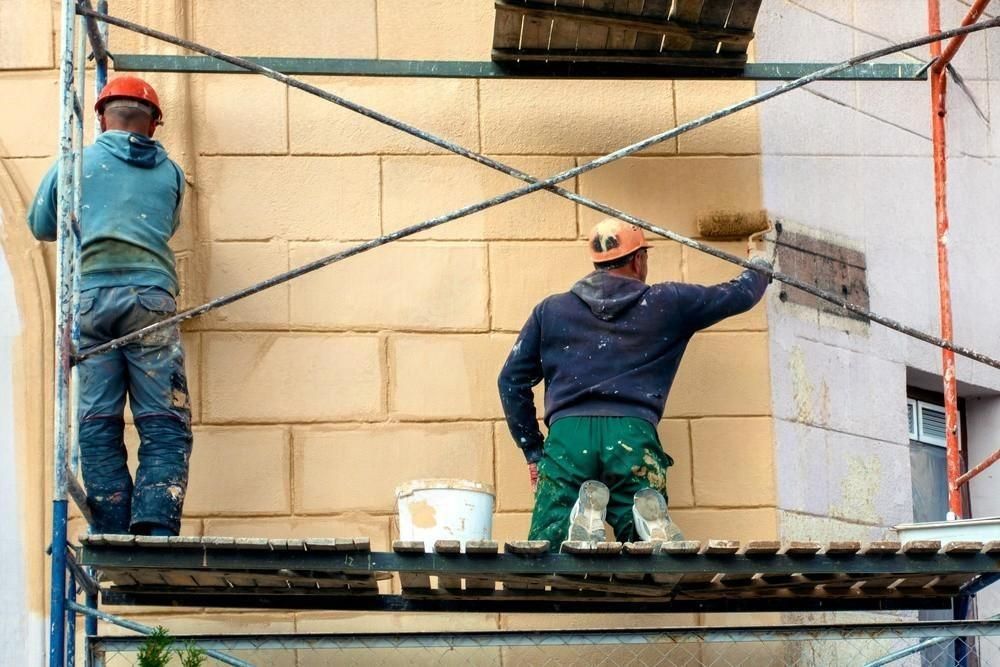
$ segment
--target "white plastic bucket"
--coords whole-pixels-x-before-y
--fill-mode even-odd
[[[492,535],[492,522],[495,493],[491,486],[473,481],[450,479],[425,479],[411,481],[397,488],[396,492],[400,539],[408,541],[423,541],[428,552],[432,551],[435,540],[461,540],[463,552],[465,542],[472,540],[490,540]]]

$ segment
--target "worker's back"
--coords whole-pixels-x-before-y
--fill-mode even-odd
[[[570,291],[547,298],[536,307],[500,377],[502,400],[514,399],[514,393],[502,390],[506,382],[517,383],[527,367],[521,367],[521,358],[541,360],[538,370],[545,381],[545,418],[548,423],[565,416],[636,416],[655,424],[660,420],[670,388],[691,335],[729,316],[749,309],[759,300],[768,282],[765,276],[749,270],[733,281],[709,287],[679,283],[649,284],[603,271],[595,271],[576,283]]]
[[[157,141],[131,132],[111,130],[101,134],[95,142],[83,151],[83,166],[81,227],[82,233],[81,288],[107,287],[138,283],[159,286],[173,294],[179,292],[173,254],[167,243],[177,228],[184,185],[183,173]],[[35,236],[42,240],[55,240],[56,185],[57,171],[55,165],[45,177],[29,214],[29,223]]]
[[[672,283],[649,284],[601,271],[595,271],[574,285],[571,291],[551,297],[540,304],[538,310],[542,333],[541,359],[545,382],[545,411],[547,420],[576,415],[633,415],[654,423],[659,420],[688,342],[694,333],[734,313],[748,309],[755,304],[766,281],[748,273],[750,279],[713,287]]]

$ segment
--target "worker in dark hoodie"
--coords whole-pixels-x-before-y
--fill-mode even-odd
[[[762,297],[770,278],[764,273],[749,269],[730,282],[712,286],[672,283],[646,284],[649,245],[638,227],[610,218],[594,226],[588,241],[595,270],[575,284],[569,292],[550,296],[534,307],[499,376],[499,391],[509,429],[528,462],[535,499],[529,538],[548,541],[557,550],[564,540],[604,541],[606,517],[619,541],[683,539],[667,513],[667,471],[673,462],[661,445],[656,429],[686,346],[696,332],[753,307]],[[539,430],[532,388],[544,379],[547,438]],[[770,269],[767,259],[755,256],[751,262]]]
[[[82,246],[79,303],[81,351],[167,318],[176,311],[175,298],[179,290],[174,255],[167,243],[178,228],[185,174],[152,137],[163,116],[156,91],[142,79],[126,76],[110,81],[99,96],[95,107],[102,131],[94,144],[83,149],[81,221]],[[78,432],[82,469],[95,532],[169,536],[178,534],[186,489],[192,441],[189,398],[179,329],[176,325],[159,330],[134,343],[83,360],[78,367]],[[46,241],[56,240],[57,170],[55,166],[45,175],[27,218],[35,238]],[[138,466],[134,483],[127,468],[123,413],[127,395],[139,435]]]

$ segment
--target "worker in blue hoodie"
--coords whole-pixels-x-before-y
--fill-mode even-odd
[[[552,295],[533,308],[499,376],[499,392],[509,429],[528,462],[535,498],[529,539],[546,540],[557,550],[564,540],[604,541],[606,517],[619,541],[683,539],[667,513],[667,471],[674,461],[663,449],[656,429],[686,346],[696,332],[753,307],[762,298],[769,280],[768,274],[749,269],[731,281],[711,287],[671,282],[646,285],[648,245],[640,228],[611,218],[596,224],[589,237],[589,248],[595,270],[575,284],[569,292]],[[532,388],[544,379],[547,438],[539,430]],[[769,269],[770,263],[756,255],[750,262]]]
[[[185,175],[153,135],[163,116],[156,91],[139,77],[120,77],[106,84],[95,105],[102,131],[94,144],[83,149],[81,221],[82,246],[79,303],[81,352],[175,314],[179,288],[174,256],[167,243],[178,228]],[[130,345],[82,360],[78,367],[78,431],[82,469],[95,532],[177,536],[188,479],[188,466],[192,445],[190,404],[179,328],[175,325],[159,330]],[[54,166],[44,177],[29,213],[28,224],[37,240],[56,240],[57,170]],[[137,473],[133,483],[127,464],[123,418],[126,395],[140,436]]]

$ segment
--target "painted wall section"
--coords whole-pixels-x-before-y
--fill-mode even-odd
[[[374,549],[386,549],[396,534],[392,488],[405,480],[431,476],[469,477],[498,488],[495,539],[524,538],[532,502],[525,463],[507,434],[496,393],[496,373],[533,305],[547,294],[565,290],[590,270],[583,240],[597,216],[549,193],[540,193],[356,258],[187,324],[185,332],[196,435],[184,534],[273,536],[370,535]],[[515,187],[517,182],[274,82],[248,76],[150,75],[166,106],[166,124],[157,135],[188,173],[188,201],[178,240],[185,304],[214,297],[345,246]],[[543,177],[753,94],[753,84],[705,82],[412,80],[317,77],[313,82]],[[696,336],[681,368],[659,432],[676,465],[667,477],[675,519],[690,538],[772,539],[777,533],[767,315],[762,307]],[[267,0],[142,3],[111,0],[112,12],[219,47],[251,55],[487,59],[494,17],[489,3],[318,0],[289,8]],[[685,234],[695,234],[696,214],[714,208],[758,209],[762,203],[760,143],[756,111],[748,111],[563,185]],[[0,107],[0,153],[27,200],[53,156],[57,134],[57,71],[36,53],[52,53],[52,13],[24,11],[26,47],[0,41],[0,98],[22,100],[18,109]],[[657,241],[651,255],[651,279],[715,283],[737,275],[734,266]],[[371,622],[349,614],[211,615],[240,628],[371,629]],[[112,29],[111,43],[115,52],[173,53],[175,49]],[[538,618],[462,617],[471,628],[536,625]],[[399,629],[441,627],[441,618],[378,617]],[[170,628],[209,622],[206,616],[174,613]],[[738,254],[746,246],[733,242],[721,246]],[[663,617],[628,621],[664,624]],[[84,528],[76,517],[70,535]]]

